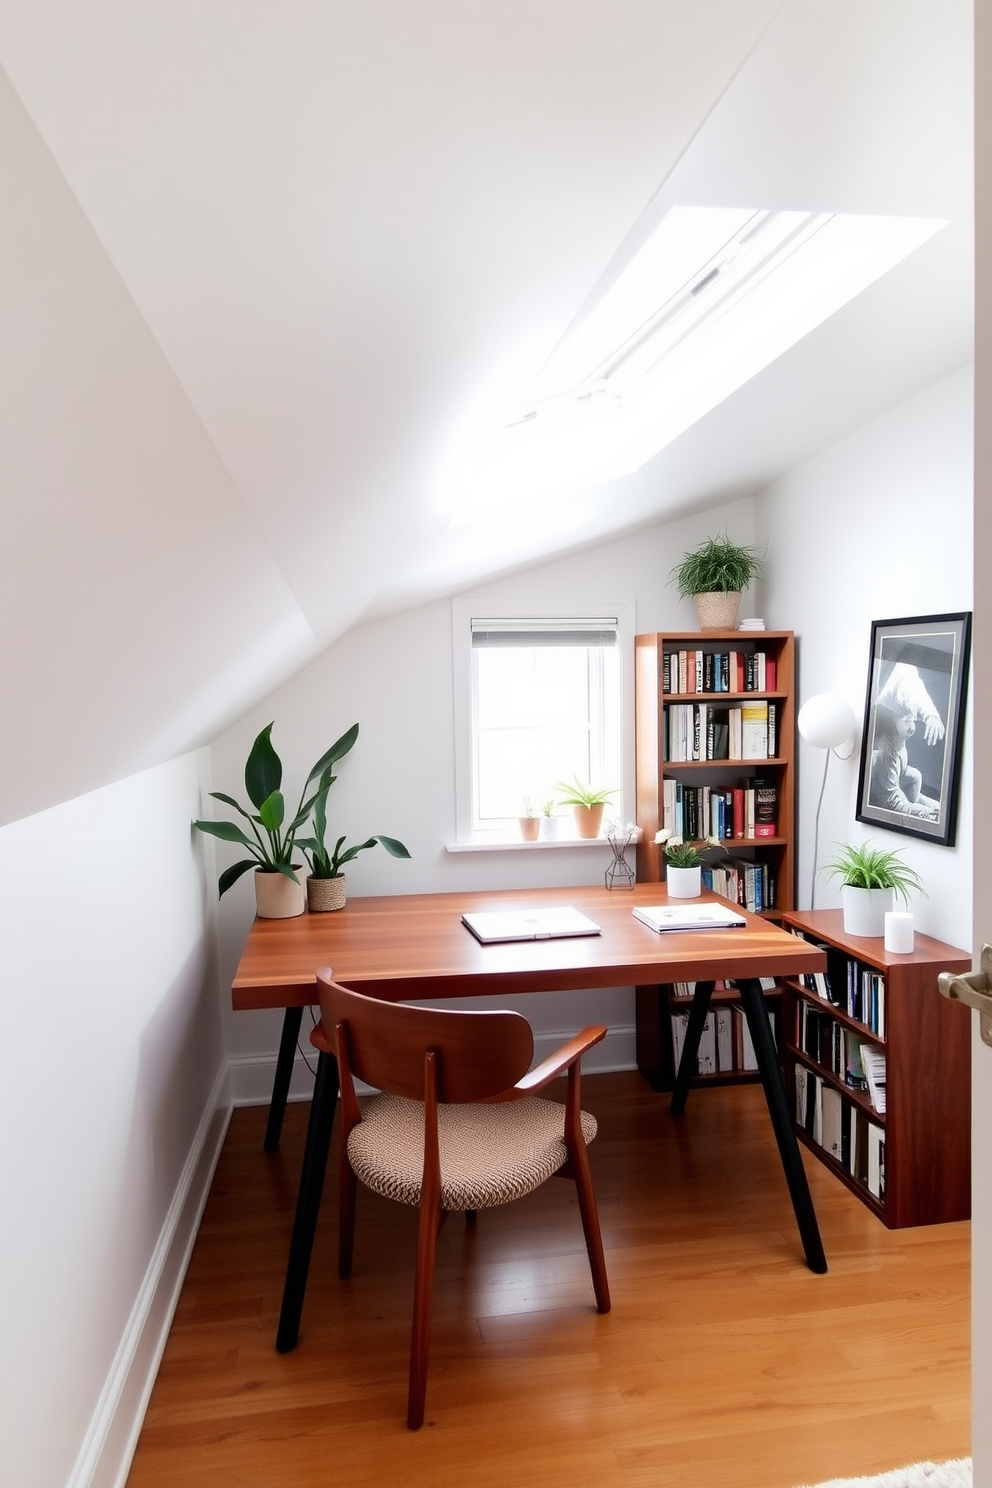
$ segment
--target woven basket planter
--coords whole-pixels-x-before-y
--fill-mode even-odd
[[[719,591],[694,595],[701,631],[736,629],[741,597],[740,592],[722,592]]]
[[[328,912],[343,908],[346,901],[346,875],[342,874],[332,878],[317,878],[310,876],[307,880],[307,901],[310,912]]]

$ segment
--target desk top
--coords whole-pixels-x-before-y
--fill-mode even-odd
[[[233,1008],[243,1010],[309,1005],[316,1002],[315,970],[328,965],[341,983],[393,1001],[521,993],[681,981],[770,976],[826,969],[825,953],[761,918],[746,913],[744,929],[656,933],[632,916],[633,905],[666,903],[664,885],[642,883],[628,890],[593,886],[350,898],[342,911],[306,914],[287,920],[255,919],[231,988]],[[536,906],[572,905],[603,927],[600,936],[481,945],[460,921],[464,911],[531,908]]]

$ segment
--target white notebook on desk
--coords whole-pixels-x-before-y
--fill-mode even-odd
[[[701,929],[743,928],[747,923],[744,917],[725,904],[706,901],[701,903],[689,904],[685,903],[635,907],[632,911],[633,915],[652,929],[659,932]]]
[[[561,938],[599,934],[602,928],[582,913],[568,906],[515,910],[468,912],[462,915],[462,921],[482,944]]]

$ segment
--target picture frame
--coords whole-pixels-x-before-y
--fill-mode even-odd
[[[859,821],[947,846],[954,845],[957,822],[963,724],[970,653],[971,611],[872,622],[856,816]]]

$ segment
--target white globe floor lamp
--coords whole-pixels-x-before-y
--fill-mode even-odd
[[[821,693],[811,697],[800,708],[797,721],[798,730],[802,738],[815,747],[825,750],[825,762],[815,818],[811,881],[810,910],[814,907],[818,854],[819,823],[831,754],[836,753],[840,747],[850,742],[852,747],[846,754],[837,757],[845,760],[851,757],[857,721],[853,708],[845,698],[835,693]]]

